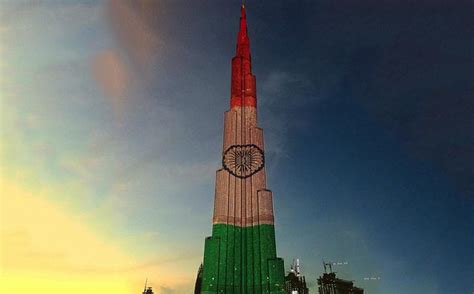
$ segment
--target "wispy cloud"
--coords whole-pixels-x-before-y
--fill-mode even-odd
[[[119,43],[124,49],[134,64],[138,66],[140,70],[146,70],[152,65],[154,57],[156,58],[160,44],[157,32],[152,26],[153,14],[158,8],[159,2],[155,1],[136,1],[135,3],[128,1],[118,0],[116,1],[108,1],[106,7],[107,11],[107,15],[110,21],[110,24],[118,39]]]
[[[93,72],[95,77],[102,89],[117,118],[120,119],[123,113],[126,93],[128,86],[130,77],[129,76],[129,71],[122,59],[116,51],[111,49],[100,52],[92,61]]]

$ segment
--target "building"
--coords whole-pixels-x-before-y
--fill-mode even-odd
[[[361,288],[355,287],[352,281],[345,280],[337,278],[335,272],[332,272],[332,268],[330,263],[325,263],[324,266],[325,272],[322,277],[319,277],[317,281],[318,285],[319,294],[363,294],[364,290]],[[329,266],[329,273],[326,272],[328,264]]]
[[[152,287],[146,287],[143,292],[142,294],[154,294],[153,290],[152,292]]]
[[[196,279],[194,292],[195,294],[199,294],[201,293],[202,283],[202,277],[203,265],[201,264],[198,270],[197,278]]]
[[[147,287],[148,281],[148,279],[146,279],[144,289],[142,293],[143,294],[154,294],[153,289],[152,291],[152,287]]]
[[[232,60],[232,66],[230,108],[224,115],[224,124],[222,166],[216,173],[215,192],[212,235],[205,240],[201,287],[201,293],[284,293],[284,267],[283,260],[277,257],[275,240],[274,217],[272,193],[266,186],[266,178],[263,133],[257,122],[257,108],[256,79],[252,72],[249,38],[247,30],[246,8],[242,5],[236,52]]]
[[[305,277],[301,275],[299,261],[299,259],[297,259],[293,261],[293,265],[292,265],[288,274],[285,278],[285,290],[287,294],[308,294],[309,290],[306,284],[306,282]]]
[[[335,273],[324,273],[322,277],[319,276],[318,283],[319,294],[364,294],[364,289],[360,288],[354,286],[352,281],[349,281],[337,278]]]

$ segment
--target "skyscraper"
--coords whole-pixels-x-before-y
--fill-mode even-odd
[[[236,52],[232,60],[232,67],[230,109],[225,112],[222,161],[222,168],[217,171],[216,176],[212,237],[206,238],[205,245],[201,289],[201,293],[284,293],[284,269],[283,260],[276,255],[273,203],[271,191],[267,189],[266,182],[263,130],[257,126],[257,116],[256,77],[252,74],[250,50],[245,8],[242,4]]]

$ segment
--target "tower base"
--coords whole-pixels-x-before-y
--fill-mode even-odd
[[[212,237],[206,237],[203,269],[201,293],[206,294],[224,293],[228,294],[233,293],[238,294],[242,293],[257,294],[276,294],[284,293],[284,264],[283,259],[276,257],[274,226],[266,224],[247,227],[242,227],[224,224],[214,224]]]

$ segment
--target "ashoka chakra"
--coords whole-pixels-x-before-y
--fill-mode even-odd
[[[223,158],[223,167],[233,175],[240,178],[245,178],[251,176],[256,173],[264,167],[264,154],[262,150],[257,146],[253,144],[247,145],[233,145],[228,148],[224,153]]]

